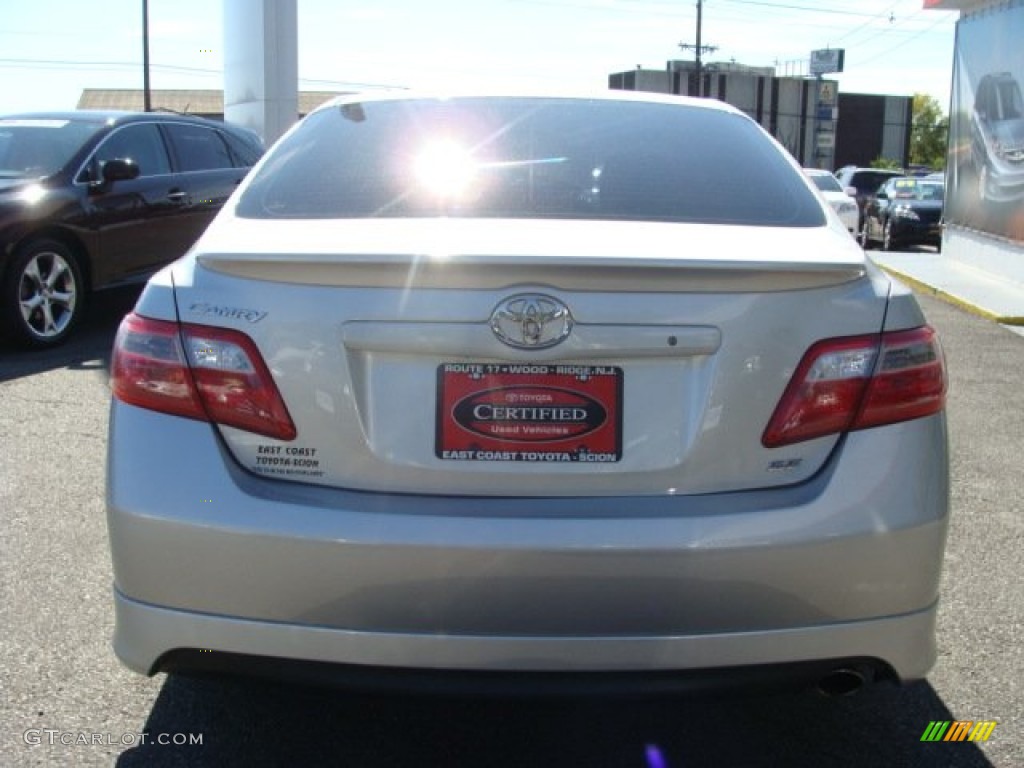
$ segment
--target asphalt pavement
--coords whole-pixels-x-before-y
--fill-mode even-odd
[[[134,303],[138,289],[115,292],[96,305],[74,341],[59,349],[30,353],[0,348],[0,579],[0,766],[101,765],[121,768],[248,765],[451,766],[520,766],[887,765],[999,768],[1024,765],[1022,690],[1024,593],[1018,571],[1024,536],[1024,510],[1017,480],[1024,396],[1019,385],[1023,349],[1019,339],[962,312],[957,307],[1024,332],[1024,286],[998,279],[923,247],[915,252],[868,252],[873,260],[918,291],[927,318],[941,333],[950,368],[949,412],[953,511],[944,569],[937,634],[938,660],[928,679],[904,686],[876,685],[852,697],[825,700],[812,692],[706,696],[643,700],[515,700],[375,695],[247,680],[208,680],[166,674],[147,679],[122,669],[111,652],[110,566],[103,508],[103,476],[110,346],[118,320]],[[999,723],[986,743],[922,744],[921,733],[931,721],[983,720]],[[200,743],[159,742],[167,736],[203,738]]]
[[[919,299],[926,316],[942,337],[950,372],[949,416],[953,510],[943,573],[937,632],[938,661],[927,679],[900,687],[878,684],[849,697],[825,699],[812,691],[730,693],[672,697],[547,699],[377,694],[249,680],[134,675],[119,665],[110,648],[113,616],[103,490],[109,356],[116,325],[135,297],[129,291],[96,304],[78,335],[64,347],[38,354],[0,348],[0,718],[0,767],[58,766],[156,768],[302,765],[362,768],[461,768],[632,767],[765,766],[1018,768],[1024,765],[1024,698],[1020,672],[1024,667],[1024,584],[1019,575],[1024,539],[1024,499],[1019,490],[1021,436],[1024,432],[1024,390],[1018,384],[1024,361],[1022,340],[991,322],[925,294]],[[920,738],[930,722],[997,722],[988,742],[924,743]]]

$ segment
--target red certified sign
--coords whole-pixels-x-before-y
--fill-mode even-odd
[[[615,462],[621,458],[621,411],[623,372],[619,367],[572,365],[446,363],[438,367],[438,395],[436,451],[438,458],[452,460],[550,462]]]

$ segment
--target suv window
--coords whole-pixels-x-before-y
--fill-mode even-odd
[[[824,191],[842,192],[844,191],[838,180],[831,174],[819,173],[815,173],[808,176],[818,189]]]
[[[890,177],[875,173],[860,173],[854,175],[852,185],[856,187],[859,192],[866,194],[871,194],[878,190],[879,187]]]
[[[0,178],[23,178],[49,176],[64,167],[80,149],[89,137],[101,128],[101,123],[52,118],[2,118],[0,122]]]
[[[239,167],[248,167],[254,165],[258,160],[260,156],[260,150],[244,141],[230,132],[224,132],[221,136],[227,143],[235,160],[235,165]]]
[[[185,172],[231,168],[236,166],[225,142],[219,132],[210,128],[180,123],[173,123],[166,126],[178,161],[179,170]]]
[[[625,219],[707,222],[769,226],[823,226],[825,217],[816,198],[784,156],[752,120],[729,112],[676,105],[573,99],[478,99],[384,101],[336,106],[312,114],[273,152],[240,199],[237,214],[255,218],[328,218],[450,215],[472,217]]]
[[[998,94],[998,100],[994,107],[993,115],[1003,120],[1021,119],[1024,109],[1022,105],[1021,92],[1016,81],[1011,78],[998,80],[993,94]]]
[[[87,164],[79,181],[94,181],[100,179],[100,171],[102,164],[111,159],[130,159],[139,167],[140,177],[161,175],[170,173],[170,166],[164,142],[156,125],[148,124],[127,125],[117,129],[102,141]]]
[[[858,196],[869,196],[874,194],[886,180],[904,175],[900,172],[895,170],[842,168],[836,175],[844,186],[851,186],[855,188]]]

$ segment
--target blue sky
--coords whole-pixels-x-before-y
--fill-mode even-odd
[[[446,87],[526,87],[600,89],[606,87],[608,74],[637,67],[661,69],[669,59],[693,57],[676,46],[696,39],[696,0],[298,0],[300,90],[352,90],[361,86]],[[779,74],[794,74],[813,48],[845,48],[846,72],[838,76],[842,92],[905,94],[926,91],[948,108],[956,12],[923,10],[923,0],[704,0],[702,43],[718,47],[704,61],[731,61],[756,66],[777,65]],[[142,0],[4,0],[0,34],[0,112],[74,108],[83,88],[142,88]],[[223,0],[149,0],[151,80],[152,88],[222,88]]]

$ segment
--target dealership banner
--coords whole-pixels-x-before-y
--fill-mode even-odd
[[[962,18],[957,25],[951,102],[947,194],[944,217],[945,221],[1024,243],[1024,95],[1024,57],[1021,46],[1024,39],[1024,0],[1015,0]]]

